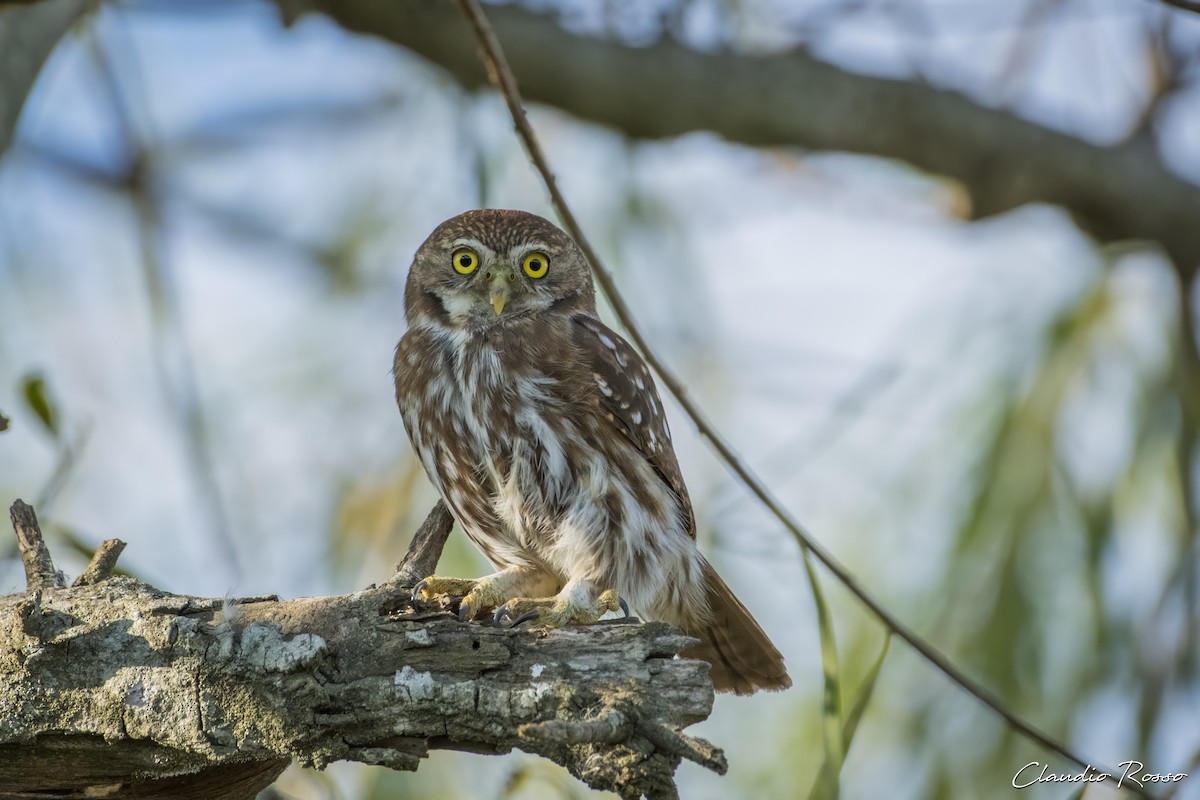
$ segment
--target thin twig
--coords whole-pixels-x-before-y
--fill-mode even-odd
[[[10,515],[18,543],[26,574],[27,588],[33,590],[48,588],[64,588],[65,580],[55,567],[48,548],[45,543],[33,508],[18,498],[10,508]]]
[[[725,754],[705,739],[689,736],[657,723],[642,724],[638,730],[659,750],[675,753],[686,759],[721,775],[725,775],[729,767]]]
[[[848,569],[820,545],[800,522],[792,515],[743,461],[734,449],[708,420],[693,400],[682,382],[655,353],[634,323],[630,309],[587,239],[559,189],[536,135],[526,117],[518,87],[497,38],[477,0],[455,0],[474,29],[491,83],[504,97],[520,138],[534,167],[540,174],[567,232],[572,236],[591,265],[596,278],[621,325],[703,436],[707,439],[732,471],[793,536],[802,548],[810,552],[879,620],[939,671],[998,715],[1012,730],[1083,768],[1089,766],[1116,775],[1120,771],[1102,768],[1096,760],[1085,759],[1009,709],[993,692],[969,677],[936,648],[898,619],[852,577]],[[1140,787],[1126,786],[1131,793],[1153,800],[1155,796]]]
[[[614,709],[595,718],[586,720],[572,720],[558,719],[520,725],[517,732],[520,737],[549,743],[564,744],[602,743],[609,744],[624,740],[628,735],[630,723],[627,715],[621,711]]]
[[[884,362],[874,366],[863,374],[844,392],[830,404],[834,410],[833,419],[824,420],[819,426],[811,426],[796,436],[789,437],[761,460],[775,474],[787,468],[782,480],[791,481],[841,441],[859,419],[871,401],[881,396],[900,374],[900,368],[892,362]],[[712,490],[700,496],[715,496],[716,500],[707,512],[711,520],[717,521],[736,507],[736,496],[723,497],[719,494],[721,487],[714,486]],[[781,464],[787,464],[774,471],[770,465]],[[804,458],[796,457],[801,452]]]
[[[115,569],[118,558],[126,546],[126,543],[118,539],[108,539],[103,541],[92,557],[86,568],[73,583],[74,587],[93,585],[111,578]]]

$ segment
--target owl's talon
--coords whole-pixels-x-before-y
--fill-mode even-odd
[[[467,598],[464,597],[460,602],[458,614],[458,620],[461,622],[468,622],[474,618],[472,605]]]
[[[426,598],[425,593],[428,586],[428,579],[423,579],[414,586],[411,596],[411,604],[415,607],[423,603]]]
[[[541,616],[540,611],[536,610],[525,613],[509,625],[509,629],[514,629],[526,622],[537,619]]]
[[[492,622],[495,627],[505,627],[506,618],[510,616],[514,609],[509,606],[511,605],[507,603],[496,608],[493,614]],[[539,617],[540,613],[537,609],[523,614],[507,625],[510,629],[515,628],[524,623]]]
[[[594,600],[582,601],[566,592],[554,597],[542,598],[514,598],[496,609],[493,615],[493,623],[497,626],[503,626],[508,618],[514,620],[506,626],[511,629],[532,621],[539,625],[554,628],[575,624],[582,625],[597,623],[606,612],[621,610],[625,618],[612,622],[625,622],[633,619],[628,605],[612,588],[602,592]]]

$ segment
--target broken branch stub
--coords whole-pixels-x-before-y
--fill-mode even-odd
[[[16,536],[26,575],[28,589],[57,588],[65,586],[65,579],[56,569],[48,549],[44,541],[35,511],[31,506],[18,499],[10,508],[10,515]]]

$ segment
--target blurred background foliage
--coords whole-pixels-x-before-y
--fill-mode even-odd
[[[1200,362],[1197,358],[1197,265],[1166,257],[1167,242],[1093,240],[1074,223],[1080,209],[1031,204],[972,222],[965,188],[895,161],[786,146],[748,147],[701,131],[654,142],[535,103],[529,111],[568,196],[652,340],[721,430],[794,511],[884,603],[1023,715],[1089,757],[1193,774],[1175,796],[1200,798]],[[435,223],[472,206],[518,207],[553,216],[495,94],[465,87],[427,58],[282,2],[123,0],[93,5],[53,0],[0,7],[0,118],[32,87],[0,168],[0,412],[0,498],[35,500],[61,567],[77,572],[103,537],[127,539],[124,567],[172,591],[215,595],[343,592],[386,577],[435,498],[407,443],[390,395],[390,351],[403,331],[402,288],[409,257]],[[948,89],[1101,148],[1148,147],[1177,176],[1200,182],[1200,17],[1182,0],[1022,0],[1006,4],[933,0],[665,0],[635,5],[611,0],[550,0],[528,6],[571,30],[639,49],[669,37],[700,53],[809,52],[846,70]],[[677,447],[695,499],[703,544],[788,657],[796,688],[778,697],[722,698],[697,732],[728,750],[731,774],[721,779],[685,764],[679,774],[684,798],[818,796],[829,745],[817,617],[796,544],[737,486],[673,407]],[[898,644],[880,661],[885,632],[838,585],[823,577],[843,723],[856,731],[839,778],[844,798],[1069,798],[1070,787],[1011,788],[1013,773],[1031,760],[1076,772],[1021,738]],[[436,752],[414,775],[338,763],[324,773],[291,769],[265,796],[277,798],[576,798],[590,793],[551,764],[520,754],[498,758]],[[448,574],[482,574],[488,567],[461,535],[452,537],[440,566]],[[23,587],[14,541],[0,537],[0,593]],[[980,153],[1003,172],[1028,153]]]

